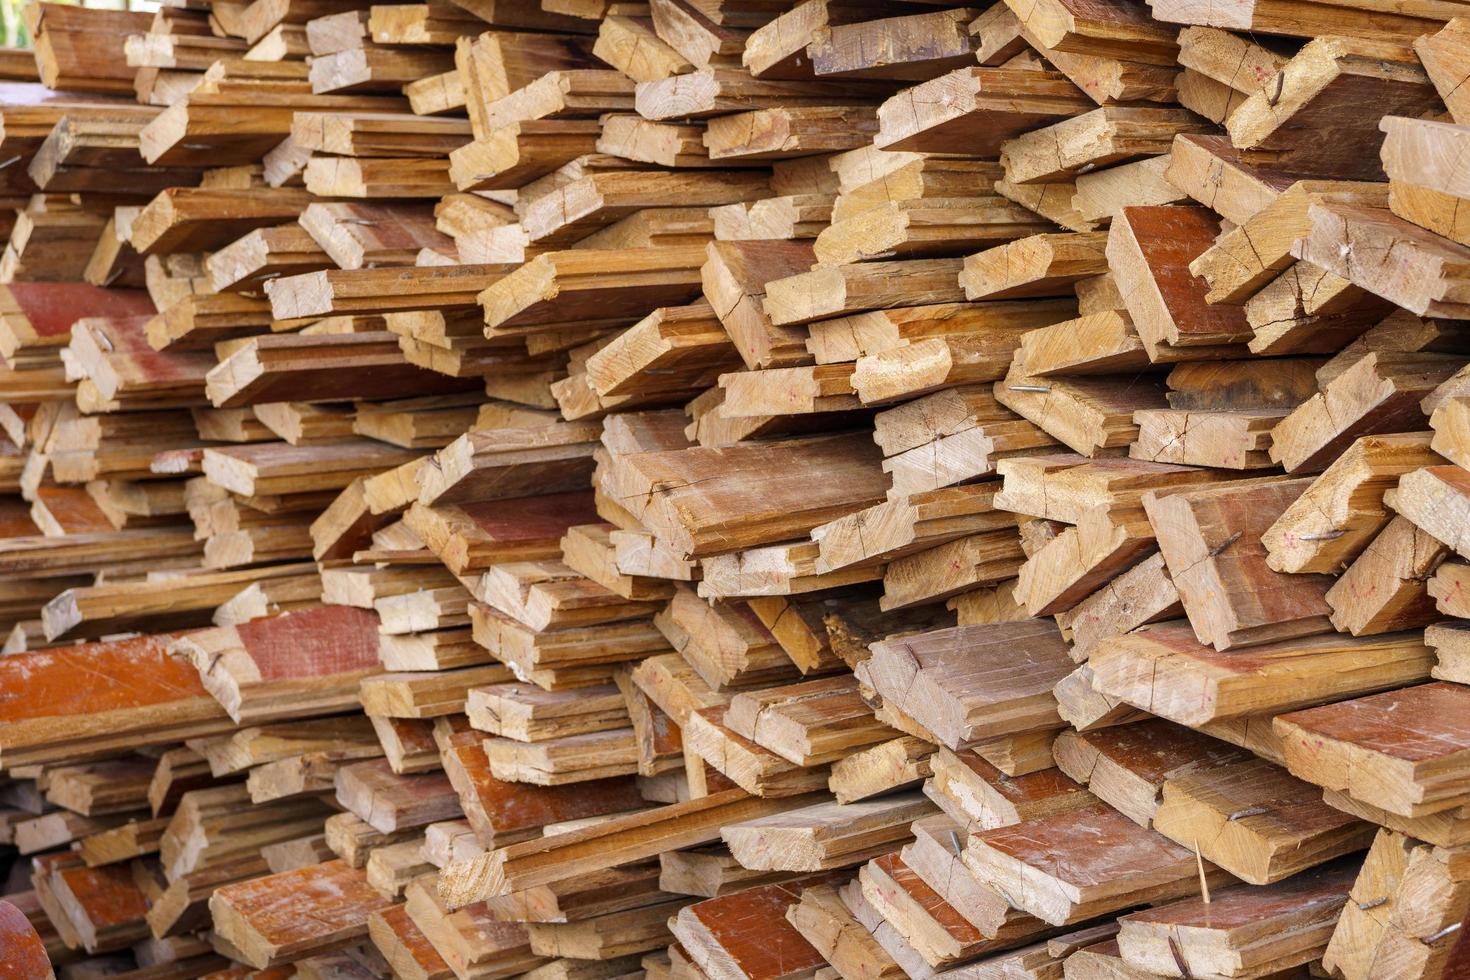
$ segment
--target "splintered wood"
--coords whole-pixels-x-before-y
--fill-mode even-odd
[[[149,12],[32,2],[6,24],[33,46],[0,56],[0,835],[15,856],[0,892],[0,979],[275,980],[1206,980],[1466,980],[1470,966],[1470,211],[1470,10],[1458,0],[990,0],[977,4],[864,0],[459,0],[371,5],[340,0],[177,0]]]

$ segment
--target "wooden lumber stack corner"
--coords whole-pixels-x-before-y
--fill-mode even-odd
[[[164,0],[146,12],[31,1],[22,14],[30,49],[0,51],[0,980],[1470,980],[1470,3],[1465,0],[914,0]]]

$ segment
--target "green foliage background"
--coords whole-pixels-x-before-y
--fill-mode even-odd
[[[22,13],[25,6],[35,0],[0,0],[0,29],[4,29],[0,41],[0,46],[15,48],[30,48],[31,41]],[[157,0],[80,0],[46,0],[48,2],[102,9],[155,10],[159,7]]]
[[[31,47],[31,41],[22,16],[22,11],[26,0],[0,0],[0,25],[3,25],[3,47]]]

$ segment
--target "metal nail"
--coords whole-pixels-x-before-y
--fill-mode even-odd
[[[1209,557],[1213,557],[1219,554],[1236,542],[1242,537],[1243,532],[1237,531],[1209,552]]]
[[[1227,817],[1227,821],[1231,822],[1248,817],[1263,814],[1270,812],[1270,808],[1263,806],[1256,806],[1243,809],[1232,813]]]

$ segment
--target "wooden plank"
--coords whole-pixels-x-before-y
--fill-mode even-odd
[[[139,254],[176,251],[196,251],[224,245],[255,228],[281,223],[294,217],[309,202],[300,190],[290,189],[237,191],[196,188],[169,188],[154,198],[132,222],[132,244]]]
[[[1207,299],[1211,302],[1241,303],[1292,263],[1291,246],[1310,229],[1309,210],[1312,203],[1322,200],[1361,203],[1377,207],[1385,205],[1381,185],[1359,182],[1300,181],[1241,226],[1232,230],[1190,263],[1191,271],[1211,284]]]
[[[456,794],[444,774],[438,772],[404,776],[394,773],[386,759],[373,759],[338,768],[335,779],[337,802],[381,834],[393,834],[405,829],[420,827],[439,820],[456,818],[461,815]]]
[[[465,816],[484,847],[500,846],[534,837],[541,826],[560,822],[602,816],[638,808],[643,804],[631,780],[625,777],[558,787],[511,783],[498,779],[491,773],[482,738],[470,732],[451,737],[444,753],[444,770],[459,797]]]
[[[1162,407],[1164,393],[1156,380],[1101,376],[1035,378],[1029,375],[1024,361],[1016,358],[1004,379],[996,382],[994,389],[997,401],[1040,426],[1060,442],[1083,455],[1098,457],[1118,454],[1138,436],[1139,428],[1134,421],[1135,414]]]
[[[1190,197],[1238,225],[1245,222],[1299,178],[1288,168],[1278,168],[1248,160],[1223,136],[1186,134],[1175,138],[1165,178],[1188,193]]]
[[[47,353],[68,343],[73,325],[77,320],[105,312],[118,316],[137,316],[153,313],[153,304],[146,294],[135,290],[105,290],[85,283],[11,283],[0,296],[0,353],[13,365],[18,357]]]
[[[801,766],[813,766],[834,762],[856,750],[888,739],[897,734],[871,717],[871,710],[861,698],[856,681],[845,676],[808,681],[788,686],[735,694],[725,715],[724,723],[738,734]]]
[[[577,322],[612,325],[636,321],[652,306],[678,305],[692,301],[698,293],[697,269],[704,253],[694,246],[653,249],[609,250],[592,249],[543,254],[484,288],[478,298],[485,311],[485,324],[499,335],[527,333],[551,323]]]
[[[1395,508],[1415,526],[1458,552],[1462,546],[1460,534],[1454,528],[1455,515],[1464,506],[1466,487],[1459,475],[1464,472],[1457,466],[1430,466],[1404,474],[1400,479],[1400,489],[1395,492]]]
[[[1369,99],[1387,115],[1419,116],[1438,98],[1409,49],[1376,41],[1324,36],[1311,41],[1282,68],[1268,91],[1256,91],[1232,114],[1227,128],[1235,145],[1245,149],[1273,151],[1278,162],[1329,176],[1374,180],[1381,169],[1378,154],[1383,138],[1376,125],[1340,108]],[[1325,124],[1333,118],[1336,137],[1331,147],[1314,154],[1300,153],[1300,137]]]
[[[721,825],[816,802],[812,796],[768,800],[752,797],[739,790],[729,790],[706,797],[606,821],[597,825],[537,841],[515,844],[470,861],[454,864],[442,871],[441,894],[451,904],[466,904],[478,894],[496,895],[564,878],[582,871],[640,860],[668,849],[704,843],[717,839]]]
[[[820,885],[804,889],[798,902],[786,907],[785,917],[794,929],[829,963],[844,977],[870,976],[875,980],[895,980],[906,975],[898,965],[853,916],[838,891],[830,886]]]
[[[1299,777],[1359,799],[1368,804],[1407,817],[1418,817],[1461,807],[1466,801],[1454,775],[1462,740],[1452,706],[1464,689],[1452,684],[1433,683],[1278,716],[1274,726],[1282,738],[1287,766]]]
[[[50,980],[54,975],[49,957],[41,937],[22,911],[10,902],[0,903],[0,942],[7,968],[15,978],[31,976],[44,980]]]
[[[835,2],[831,0],[805,0],[751,32],[746,39],[741,62],[755,78],[806,79],[813,76],[810,60],[806,56],[806,48],[814,31],[826,27],[867,20],[883,12],[884,7],[864,2]]]
[[[1108,806],[1099,805],[974,834],[966,842],[963,859],[972,872],[1021,903],[1022,909],[1057,927],[1128,907],[1141,901],[1161,902],[1194,894],[1202,887],[1193,851],[1135,823]],[[1206,878],[1218,883],[1228,878],[1211,865],[1206,865]]]
[[[1431,625],[1426,630],[1426,642],[1435,647],[1439,656],[1439,662],[1433,672],[1433,677],[1460,682],[1467,674],[1467,652],[1461,631],[1453,623]],[[1458,604],[1454,599],[1464,572],[1464,565],[1446,562],[1430,581],[1431,593],[1436,599],[1436,606],[1443,612],[1458,612]]]
[[[839,264],[883,257],[914,258],[950,255],[1047,230],[1051,226],[1027,209],[997,197],[976,197],[887,202],[831,224],[816,236],[815,247],[818,260],[825,264]]]
[[[1189,265],[1213,243],[1218,226],[1207,210],[1201,208],[1168,206],[1143,208],[1124,208],[1108,233],[1107,254],[1133,323],[1152,360],[1209,359],[1240,353],[1233,346],[1250,339],[1251,331],[1240,308],[1207,302],[1204,282],[1187,274]]]
[[[1318,37],[1330,30],[1385,40],[1393,39],[1406,43],[1433,28],[1435,20],[1414,15],[1364,10],[1331,4],[1259,3],[1231,2],[1220,7],[1203,10],[1177,0],[1164,0],[1153,12],[1154,17],[1168,22],[1198,24],[1247,31],[1253,30],[1304,38]]]
[[[298,220],[300,226],[340,269],[359,269],[369,264],[398,265],[412,264],[420,249],[447,245],[448,238],[434,229],[432,216],[427,209],[398,205],[314,202],[303,211]]]
[[[1318,788],[1263,760],[1252,760],[1198,771],[1166,780],[1152,826],[1159,832],[1186,848],[1198,847],[1203,857],[1252,885],[1265,885],[1288,878],[1297,872],[1339,856],[1359,851],[1372,840],[1376,827],[1333,808],[1322,801]]]
[[[1014,184],[1043,183],[1064,180],[1090,170],[1128,161],[1134,158],[1166,153],[1176,133],[1207,132],[1208,124],[1187,110],[1156,107],[1126,107],[1104,106],[1059,122],[1031,130],[1003,144],[1001,157],[1008,181]]]
[[[685,554],[696,557],[739,548],[786,540],[857,506],[868,506],[881,498],[883,487],[875,449],[867,439],[841,437],[733,447],[722,450],[700,448],[625,456],[615,461],[612,475],[622,499],[647,501],[640,516],[646,526]],[[825,492],[813,494],[814,482],[808,475],[821,472],[820,486]],[[748,481],[755,486],[746,491],[740,486]]]
[[[680,910],[672,928],[680,946],[706,976],[719,977],[745,976],[762,980],[792,980],[812,976],[826,960],[786,919],[787,911],[798,904],[808,889],[830,883],[830,879],[816,876],[789,883],[767,885],[689,905]]]
[[[933,772],[931,764],[932,747],[921,739],[911,736],[903,736],[852,754],[833,764],[828,786],[840,803],[849,803],[918,785]]]
[[[78,645],[20,655],[0,667],[15,674],[16,690],[33,690],[36,694],[11,702],[0,750],[13,765],[73,758],[115,747],[163,744],[185,737],[223,732],[235,727],[201,684],[193,668],[168,656],[168,635]],[[81,669],[115,676],[119,680],[107,685],[81,687],[65,680]],[[123,683],[123,678],[135,678],[133,685]]]
[[[1058,767],[1070,777],[1087,786],[1091,793],[1143,827],[1152,826],[1163,790],[1169,779],[1249,760],[1249,754],[1226,743],[1160,719],[1155,719],[1082,733],[1063,732],[1054,743],[1053,751]]]
[[[1443,942],[1444,936],[1453,935],[1466,889],[1466,872],[1460,851],[1429,846],[1385,829],[1376,836],[1324,955],[1323,964],[1354,980],[1368,977],[1379,963],[1394,963],[1411,972],[1435,972],[1453,968],[1455,957],[1462,955],[1459,942]],[[1410,888],[1428,888],[1425,894],[1436,896],[1419,906],[1420,912],[1410,922],[1399,917]],[[1387,899],[1381,906],[1361,908],[1381,898]]]
[[[1209,482],[1215,478],[1208,472],[1194,468],[1122,458],[1090,460],[1077,454],[1044,454],[1003,460],[998,468],[1004,479],[1002,491],[996,496],[995,505],[1018,514],[1075,524],[1087,510],[1100,504],[1114,505],[1141,495],[1149,489]]]
[[[1277,642],[1223,654],[1199,643],[1189,625],[1177,622],[1156,625],[1104,641],[1094,650],[1090,662],[1098,691],[1123,699],[1148,712],[1187,725],[1268,712],[1277,712],[1425,680],[1432,665],[1420,634],[1411,632],[1350,639],[1330,634]],[[1289,686],[1274,679],[1290,675]]]
[[[924,726],[940,743],[956,749],[988,738],[1061,727],[1050,688],[1074,666],[1058,633],[1052,624],[1036,621],[939,630],[911,637],[892,639],[876,645],[868,668],[872,682],[885,699]],[[958,662],[948,654],[962,645],[973,654]],[[1017,644],[1025,642],[1023,658],[1017,659]]]
[[[1030,374],[1039,377],[1055,375],[1104,374],[1145,369],[1151,361],[1126,311],[1108,310],[1030,330],[1022,338],[1018,356]]]
[[[777,326],[790,326],[869,310],[960,301],[964,296],[955,279],[963,265],[960,259],[915,259],[905,261],[868,263],[820,268],[767,283],[764,311]],[[894,289],[894,277],[902,277],[902,285]]]
[[[1094,108],[1094,103],[1061,74],[1020,69],[971,67],[958,69],[900,92],[882,104],[878,111],[879,128],[874,142],[880,149],[939,153],[954,152],[993,158],[999,153],[1002,142],[1029,129]]]
[[[329,270],[279,278],[265,284],[274,315],[281,319],[347,314],[384,313],[401,310],[445,309],[473,306],[480,291],[498,280],[508,270],[504,266],[478,265],[474,266],[435,266],[375,269]]]
[[[1169,575],[1163,556],[1156,552],[1114,578],[1107,584],[1058,617],[1058,624],[1070,634],[1074,660],[1085,660],[1100,641],[1109,637],[1120,635],[1147,623],[1176,618],[1182,615],[1178,592]]]
[[[120,38],[128,34],[146,32],[151,19],[140,12],[115,11],[101,17],[78,17],[62,5],[37,6],[25,19],[30,36],[35,39],[37,68],[43,83],[52,88],[126,92],[130,89],[133,72],[124,55]]]
[[[955,752],[941,746],[933,761],[933,778],[926,784],[925,794],[940,805],[950,819],[970,831],[1013,825],[1035,818],[1095,804],[1097,799],[1081,785],[1051,766],[1009,776],[973,751]]]
[[[721,834],[737,861],[749,870],[776,870],[792,872],[812,872],[854,866],[891,851],[910,838],[909,823],[934,811],[933,805],[916,792],[847,804],[827,802],[730,825]]]
[[[390,904],[368,885],[365,874],[340,861],[333,861],[224,887],[209,898],[216,929],[251,966],[262,969],[354,944],[367,934],[369,916],[388,908]]]
[[[646,208],[720,206],[767,191],[767,177],[758,171],[703,170],[677,175],[665,173],[653,174],[635,170],[590,173],[537,198],[524,209],[521,219],[530,241],[547,246],[569,245],[589,236],[592,232]]]
[[[584,422],[560,422],[553,425],[470,430],[434,455],[436,465],[420,468],[415,475],[419,488],[419,503],[431,506],[452,505],[471,501],[522,497],[531,489],[554,492],[581,489],[592,469],[598,425]]]
[[[717,242],[706,246],[706,259],[700,271],[705,298],[739,356],[749,368],[792,366],[806,360],[802,331],[788,326],[777,326],[765,306],[768,284],[798,274],[815,263],[815,253],[809,244],[795,242]]]
[[[454,381],[405,361],[396,338],[386,330],[342,335],[286,335],[251,338],[220,361],[206,378],[206,393],[215,407],[232,407],[290,400],[305,396],[320,400],[341,400],[368,395],[376,397],[412,397],[475,387],[473,379]]]
[[[1285,575],[1269,568],[1261,536],[1310,483],[1305,479],[1282,481],[1268,477],[1262,481],[1235,481],[1202,489],[1158,490],[1145,494],[1142,501],[1188,618],[1200,640],[1225,650],[1324,632],[1329,628],[1331,611],[1324,596],[1333,583],[1325,576]]]
[[[1394,431],[1413,431],[1422,427],[1419,401],[1450,376],[1455,362],[1439,354],[1397,354],[1373,352],[1364,357],[1327,384],[1321,392],[1297,408],[1273,430],[1271,453],[1274,460],[1291,472],[1314,471],[1335,458],[1356,437]]]
[[[1384,495],[1404,473],[1436,462],[1423,433],[1403,433],[1360,437],[1321,473],[1260,537],[1267,550],[1267,563],[1278,572],[1331,572],[1352,561],[1391,518],[1383,503]]]
[[[1419,315],[1464,318],[1463,302],[1457,289],[1470,253],[1463,247],[1382,210],[1343,204],[1318,204],[1309,209],[1312,230],[1293,247],[1293,254],[1340,276],[1371,293],[1380,296]],[[1392,264],[1383,263],[1381,248],[1370,247],[1372,243],[1393,242],[1400,259]],[[1342,245],[1351,240],[1365,245],[1343,250]]]
[[[995,486],[982,483],[942,488],[906,495],[860,510],[812,529],[812,538],[820,545],[816,568],[824,571],[892,559],[919,552],[968,535],[1010,526],[1014,519],[993,508]]]
[[[499,562],[553,558],[561,554],[561,540],[568,529],[596,518],[590,495],[580,490],[497,502],[473,501],[458,505],[428,506],[415,502],[404,515],[405,524],[419,535],[452,574],[461,575],[482,571]]]
[[[423,978],[427,980],[445,980],[455,974],[413,922],[404,906],[397,906],[391,909],[373,913],[368,920],[369,935],[374,945],[395,972],[406,977]]]
[[[1108,237],[1100,231],[1064,234],[1049,233],[1031,236],[1012,243],[980,252],[966,258],[959,280],[968,300],[979,300],[1066,295],[1075,281],[1108,271],[1102,248]]]
[[[972,54],[975,43],[967,27],[975,12],[969,8],[863,21],[859,23],[830,25],[816,31],[807,49],[814,73],[819,77],[886,79],[922,81],[973,63]]]
[[[1095,508],[1086,513],[1075,527],[1065,530],[1040,550],[1030,556],[1020,570],[1014,596],[1035,616],[1049,615],[1068,609],[1144,556],[1152,549],[1154,532],[1147,517],[1140,510]]]
[[[601,129],[595,121],[572,119],[523,120],[497,127],[449,153],[450,175],[460,191],[513,188],[545,176],[573,160],[596,149]]]
[[[692,72],[677,74],[664,79],[641,82],[637,87],[636,106],[639,115],[648,120],[677,120],[700,119],[770,108],[836,106],[844,104],[863,104],[881,91],[870,86],[848,84],[841,81],[787,81],[752,77],[736,69],[717,67],[708,67]]]
[[[1130,913],[1119,918],[1118,947],[1128,965],[1140,970],[1178,970],[1174,956],[1178,956],[1192,974],[1232,970],[1289,969],[1322,956],[1353,884],[1355,866],[1350,862],[1335,862],[1265,888],[1228,888],[1211,896],[1209,904],[1200,899],[1188,899],[1152,910]],[[1181,943],[1167,938],[1174,932],[1187,938]]]
[[[114,952],[146,938],[149,930],[144,916],[148,909],[148,898],[135,880],[129,865],[113,865],[97,868],[62,865],[38,872],[37,878],[45,878],[45,885],[36,890],[47,916],[59,929],[68,928],[73,934],[72,945],[81,947],[89,953]]]
[[[683,729],[686,767],[706,765],[715,770],[731,784],[762,798],[790,797],[826,787],[827,775],[825,769],[800,767],[736,733],[724,724],[725,705],[692,711]]]
[[[205,689],[237,720],[265,721],[308,716],[358,705],[357,686],[363,678],[380,672],[376,615],[351,607],[339,606],[290,613],[281,617],[188,634],[174,641],[170,649],[195,668]]]
[[[1333,625],[1340,631],[1358,635],[1424,626],[1438,618],[1425,582],[1448,554],[1449,548],[1402,517],[1395,517],[1343,574],[1325,597],[1333,609]]]
[[[900,854],[904,864],[938,894],[963,918],[989,940],[1011,935],[1037,925],[1032,917],[1009,906],[1000,894],[976,877],[961,860],[964,827],[946,816],[934,815],[914,822],[913,829],[915,839],[904,847]]]
[[[869,862],[859,871],[859,881],[865,897],[874,910],[906,938],[909,944],[924,962],[936,968],[966,961],[987,950],[991,944],[946,901],[907,866],[898,854],[889,854]]]
[[[1467,23],[1463,18],[1455,17],[1434,33],[1422,35],[1412,40],[1414,50],[1427,74],[1457,123],[1465,124],[1470,117],[1461,86],[1465,78],[1460,60],[1465,50]]]

